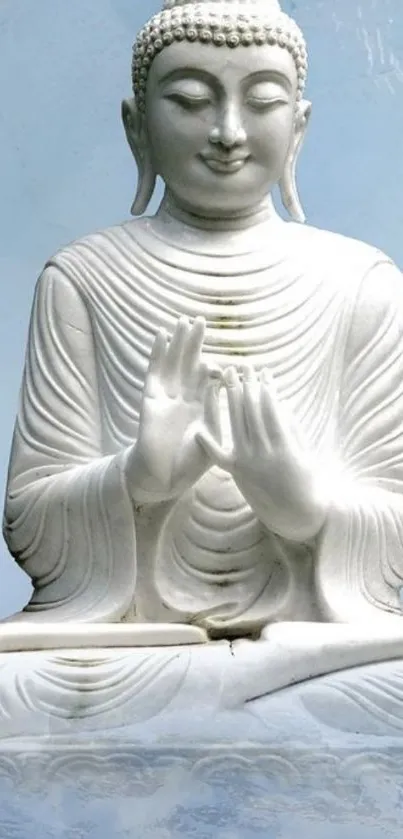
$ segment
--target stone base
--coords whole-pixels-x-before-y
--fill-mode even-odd
[[[271,744],[253,746],[236,742],[232,745],[142,747],[133,745],[128,733],[124,742],[105,733],[102,741],[51,743],[40,741],[20,742],[0,755],[0,836],[9,839],[116,839],[295,839],[400,839],[402,831],[403,760],[401,746],[388,747],[381,743],[371,748],[364,739],[356,748],[321,747],[313,741],[309,749],[282,745],[280,732]]]
[[[275,643],[266,639],[260,642],[215,643],[196,646],[156,648],[41,651],[0,654],[0,838],[125,839],[277,839],[400,839],[403,798],[403,661],[368,664],[290,685],[257,698],[259,667],[261,689],[267,681],[270,657],[275,671]]]

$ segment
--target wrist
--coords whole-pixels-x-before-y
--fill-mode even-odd
[[[317,509],[306,519],[299,521],[296,520],[290,524],[287,533],[281,534],[286,538],[292,541],[303,543],[304,542],[309,542],[317,538],[326,521],[327,515],[327,508],[323,507]]]
[[[320,499],[316,498],[310,499],[303,510],[291,517],[285,528],[286,532],[281,535],[290,540],[302,543],[311,541],[317,537],[326,523],[329,507],[329,501],[322,495]]]
[[[324,526],[328,515],[329,507],[328,501],[323,497],[318,500],[306,497],[302,503],[285,503],[272,505],[270,498],[265,497],[261,493],[259,497],[253,493],[248,493],[248,500],[265,527],[276,535],[289,541],[301,543],[311,541],[317,537]]]
[[[153,505],[164,502],[170,499],[172,495],[147,469],[141,456],[138,451],[135,443],[127,451],[123,466],[123,470],[127,487],[131,500],[135,506]]]

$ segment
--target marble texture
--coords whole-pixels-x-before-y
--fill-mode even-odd
[[[403,614],[403,411],[402,366],[403,303],[400,271],[385,254],[365,244],[302,224],[304,215],[296,184],[296,166],[312,107],[303,97],[308,66],[302,31],[282,13],[277,0],[231,0],[194,4],[166,0],[163,13],[144,26],[133,54],[133,97],[122,104],[123,124],[140,174],[132,214],[145,212],[159,174],[167,189],[159,212],[74,241],[48,261],[36,287],[8,479],[4,531],[10,551],[34,582],[34,594],[26,609],[0,625],[0,833],[12,837],[122,837],[246,839],[253,837],[328,839],[400,837],[403,796]],[[281,221],[269,196],[276,185],[292,221]]]
[[[6,516],[6,538],[25,569],[40,583],[28,611],[13,620],[118,621],[134,606],[138,621],[191,621],[222,633],[262,626],[270,620],[332,620],[361,623],[401,618],[400,587],[403,581],[402,545],[399,526],[402,504],[402,379],[400,375],[402,306],[400,272],[387,258],[370,247],[325,232],[286,223],[274,217],[267,226],[274,240],[268,263],[265,247],[252,256],[220,258],[220,269],[225,290],[211,292],[215,255],[198,257],[161,242],[148,220],[131,223],[73,244],[50,262],[37,288],[20,411],[15,433]],[[155,328],[173,329],[178,312],[207,318],[204,354],[211,367],[225,368],[235,358],[274,370],[277,390],[308,441],[324,494],[330,497],[327,521],[319,538],[297,542],[282,538],[264,525],[265,513],[257,499],[253,510],[230,475],[214,466],[185,497],[158,504],[133,506],[123,467],[138,427],[142,388]],[[169,451],[168,429],[163,440]]]
[[[140,174],[132,214],[139,216],[146,210],[158,174],[166,184],[165,196],[156,216],[138,218],[71,243],[49,259],[36,286],[6,493],[4,532],[10,552],[33,581],[34,593],[25,610],[6,621],[0,645],[3,650],[80,647],[160,646],[195,642],[204,648],[193,653],[207,679],[229,638],[262,639],[257,643],[244,641],[242,685],[253,675],[254,697],[327,671],[402,656],[403,514],[403,403],[402,366],[403,303],[400,271],[386,255],[369,245],[300,223],[303,214],[296,183],[296,166],[312,107],[303,97],[307,64],[303,34],[274,4],[257,1],[200,3],[193,21],[193,5],[173,2],[140,33],[133,52],[133,97],[122,103],[123,125]],[[277,185],[292,221],[283,221],[274,210],[271,192]]]
[[[402,713],[403,668],[399,661],[356,668],[305,682],[246,703],[234,697],[233,708],[216,701],[220,674],[211,677],[211,691],[194,692],[192,705],[178,701],[182,685],[172,679],[170,695],[158,687],[158,666],[136,667],[137,652],[116,651],[115,663],[119,663],[119,680],[105,666],[106,649],[85,658],[81,652],[72,650],[59,655],[35,653],[2,655],[0,689],[0,831],[14,839],[33,839],[38,835],[60,839],[84,836],[88,839],[144,839],[180,839],[191,835],[201,839],[295,839],[298,835],[304,839],[381,839],[401,836],[401,810],[403,798]],[[19,671],[18,702],[27,706],[26,721],[36,719],[36,729],[24,727],[16,701],[6,703],[13,668]],[[91,673],[99,667],[105,679],[96,692],[90,688]],[[153,701],[141,701],[150,684],[153,669]],[[153,652],[148,657],[161,664],[161,653]],[[233,655],[226,644],[226,656],[236,661],[237,652]],[[52,705],[52,692],[63,701]],[[11,724],[19,717],[20,727]],[[170,649],[171,659],[178,649]]]
[[[289,623],[268,627],[259,641],[238,640],[234,642],[220,641],[206,643],[162,645],[157,637],[155,646],[119,647],[118,634],[108,637],[108,647],[101,647],[103,637],[107,637],[107,627],[102,627],[98,637],[89,637],[87,648],[68,647],[69,632],[64,633],[64,649],[41,649],[24,651],[0,653],[0,743],[14,737],[59,736],[74,733],[100,734],[110,729],[132,726],[140,733],[153,719],[159,730],[158,743],[180,736],[185,727],[199,743],[206,734],[206,719],[213,727],[211,737],[223,738],[222,720],[230,719],[233,711],[243,711],[261,696],[264,708],[293,684],[301,684],[300,692],[305,690],[304,683],[320,684],[317,677],[334,671],[333,681],[348,679],[357,662],[368,668],[389,658],[388,669],[400,673],[401,639],[381,632],[377,642],[350,627],[330,625],[319,630],[316,624]],[[400,713],[400,694],[393,695],[393,679],[383,692],[369,681],[367,693],[371,701],[379,704],[379,715],[384,718],[386,729]],[[285,726],[284,737],[294,738],[285,715],[278,723]],[[230,725],[225,736],[231,740],[236,730]],[[53,628],[50,624],[44,631],[48,639]],[[262,725],[270,725],[270,715],[262,719]],[[327,725],[333,716],[330,702]],[[71,644],[79,633],[70,632]],[[366,677],[361,686],[365,696]]]
[[[14,839],[34,839],[38,834],[50,839],[70,839],[74,836],[96,839],[185,839],[191,836],[201,839],[338,839],[396,839],[401,835],[402,765],[398,749],[365,751],[359,749],[291,752],[274,748],[204,749],[133,749],[109,743],[105,749],[97,745],[37,750],[30,744],[0,758],[0,827]]]

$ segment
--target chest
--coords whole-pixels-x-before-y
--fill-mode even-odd
[[[206,320],[206,333],[203,352],[208,363],[223,368],[233,364],[241,371],[244,363],[252,364],[258,370],[266,366],[273,376],[279,397],[287,402],[309,436],[316,439],[318,426],[327,425],[334,410],[341,370],[343,343],[340,309],[328,295],[312,294],[302,287],[292,294],[284,288],[275,294],[262,291],[257,295],[243,295],[235,299],[210,295],[200,299],[183,296],[170,301],[169,305],[162,292],[153,296],[134,293],[120,295],[119,305],[105,305],[101,298],[91,301],[98,378],[106,450],[112,451],[124,444],[129,444],[136,436],[143,389],[155,335],[163,327],[171,335],[179,317],[185,313],[190,319],[202,314]],[[227,427],[226,402],[221,398],[222,423]]]

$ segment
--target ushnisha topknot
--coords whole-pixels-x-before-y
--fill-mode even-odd
[[[262,45],[266,44],[277,45],[289,51],[295,62],[298,78],[298,100],[302,98],[307,77],[308,61],[305,39],[296,22],[282,11],[278,0],[199,0],[192,2],[185,0],[165,0],[162,11],[152,17],[139,33],[133,48],[132,77],[133,90],[139,109],[144,112],[147,79],[152,62],[157,54],[176,41],[198,42],[204,44],[212,43],[218,47],[226,45],[233,49],[239,46]]]

